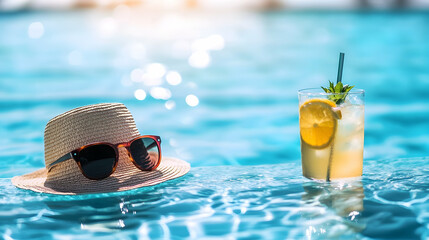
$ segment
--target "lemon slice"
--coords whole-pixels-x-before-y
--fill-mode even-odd
[[[337,119],[339,119],[341,115],[341,111],[339,114],[334,111],[334,108],[336,108],[336,104],[328,99],[310,99],[302,104],[300,108],[300,126],[301,138],[305,143],[314,148],[318,149],[322,149],[330,145],[334,137],[337,125]]]

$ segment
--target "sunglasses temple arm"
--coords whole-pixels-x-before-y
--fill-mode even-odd
[[[156,138],[156,140],[157,142],[154,142],[147,147],[145,148],[150,149],[158,144],[157,143],[158,141],[159,145],[161,142],[161,138],[159,136],[155,136]]]
[[[150,149],[155,146],[157,146],[157,144],[158,143],[154,142],[153,143],[146,147],[146,149]]]
[[[49,165],[48,167],[48,171],[50,171],[53,166],[57,164],[73,158],[72,155],[72,153],[70,152],[66,154],[54,162]]]

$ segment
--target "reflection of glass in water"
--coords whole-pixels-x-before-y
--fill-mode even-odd
[[[361,180],[349,180],[347,181],[319,182],[307,182],[303,184],[304,192],[302,199],[304,203],[306,211],[302,215],[306,220],[307,230],[306,235],[311,238],[311,235],[317,235],[321,237],[336,237],[360,232],[365,228],[365,224],[362,222],[360,217],[363,210],[364,189]]]

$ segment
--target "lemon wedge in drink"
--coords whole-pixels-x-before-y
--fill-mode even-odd
[[[330,145],[334,138],[335,133],[337,126],[337,120],[341,118],[341,111],[336,108],[336,104],[332,101],[327,99],[311,99],[304,102],[300,107],[300,131],[302,140],[307,144],[312,147],[317,149],[321,149],[325,148]]]

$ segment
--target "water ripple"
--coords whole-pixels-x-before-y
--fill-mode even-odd
[[[154,239],[173,238],[245,238],[268,239],[289,238],[324,239],[328,238],[351,239],[378,238],[417,239],[429,234],[428,222],[429,190],[426,179],[429,170],[426,166],[414,170],[412,166],[422,166],[429,158],[414,158],[410,159],[390,159],[375,161],[366,161],[362,179],[326,183],[309,181],[301,177],[300,165],[295,163],[256,166],[202,167],[193,168],[189,174],[182,178],[151,187],[118,193],[71,196],[59,196],[35,193],[18,189],[12,186],[9,179],[0,180],[1,187],[6,190],[0,194],[0,230],[13,238],[44,237],[65,238],[72,235],[78,239],[83,239],[92,234],[108,239],[113,238],[110,233],[121,231],[121,236],[134,238],[147,236]],[[405,160],[409,166],[401,164]],[[29,231],[20,231],[23,227]],[[387,167],[380,169],[380,164]]]

